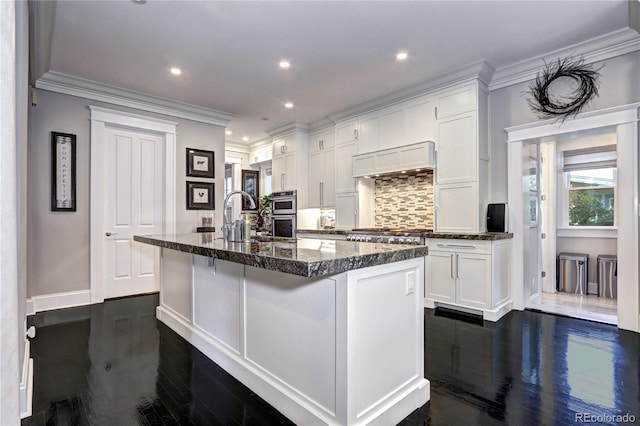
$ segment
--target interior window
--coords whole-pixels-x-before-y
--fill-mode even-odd
[[[563,152],[564,162],[563,170],[565,177],[567,195],[566,204],[568,223],[569,227],[612,227],[616,225],[615,205],[617,174],[615,145],[568,151]]]

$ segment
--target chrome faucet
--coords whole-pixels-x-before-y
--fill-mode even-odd
[[[228,210],[230,202],[230,198],[235,194],[241,194],[249,200],[251,209],[256,208],[255,202],[252,196],[246,192],[241,190],[236,190],[231,192],[226,196],[223,204],[224,208],[223,217],[223,225],[222,230],[224,239],[228,241],[232,240],[233,230],[233,224],[231,220],[228,216]]]

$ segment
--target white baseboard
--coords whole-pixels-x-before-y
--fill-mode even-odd
[[[25,345],[23,362],[21,378],[19,390],[20,398],[20,418],[22,419],[32,415],[33,378],[33,359],[30,358],[30,344],[29,340],[25,340]]]
[[[90,290],[79,290],[81,291],[76,291],[37,296],[27,299],[26,307],[27,315],[32,315],[38,312],[80,306],[89,305],[91,302],[91,297]]]

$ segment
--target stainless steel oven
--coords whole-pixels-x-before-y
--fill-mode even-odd
[[[291,191],[283,191],[273,192],[272,195],[271,208],[272,206],[272,215],[295,215],[297,212],[296,193],[295,189]]]
[[[272,215],[272,235],[278,237],[285,237],[296,238],[296,215]]]

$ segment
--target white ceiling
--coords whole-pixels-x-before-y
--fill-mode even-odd
[[[592,1],[299,1],[224,1],[167,1],[149,0],[143,4],[126,1],[57,1],[53,18],[48,65],[45,69],[232,114],[230,142],[247,135],[252,143],[268,136],[265,131],[293,122],[313,123],[339,111],[433,79],[484,59],[496,69],[531,58],[629,26],[629,5],[626,0]],[[405,63],[396,62],[395,55],[399,50],[406,50],[410,56]],[[288,59],[292,64],[289,70],[279,70],[278,61]],[[181,67],[183,74],[177,78],[168,72],[171,66]],[[286,100],[296,104],[291,111],[282,107]]]

